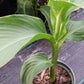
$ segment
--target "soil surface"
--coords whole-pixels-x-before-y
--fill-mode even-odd
[[[67,72],[63,69],[62,68],[57,66],[56,69],[56,81],[54,83],[50,83],[49,78],[50,80],[50,68],[48,68],[44,71],[40,73],[34,78],[33,83],[34,84],[71,84],[71,79]]]

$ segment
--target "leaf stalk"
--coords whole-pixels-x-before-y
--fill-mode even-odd
[[[57,44],[56,43],[53,47],[52,45],[52,58],[51,63],[52,61],[53,65],[51,68],[50,73],[50,82],[54,82],[55,80],[55,76],[56,70],[57,60],[60,48],[59,48]]]

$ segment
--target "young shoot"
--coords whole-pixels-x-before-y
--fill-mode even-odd
[[[50,43],[52,47],[52,58],[53,59],[49,60],[47,55],[44,53],[37,53],[29,57],[24,63],[21,70],[21,78],[22,84],[32,84],[32,81],[35,76],[39,73],[43,71],[47,68],[49,67],[51,68],[50,73],[50,82],[54,82],[55,80],[56,66],[59,52],[61,47],[65,42],[67,38],[68,38],[74,41],[80,41],[84,40],[84,20],[80,21],[69,21],[70,15],[72,12],[79,8],[84,8],[84,0],[49,0],[48,5],[49,6],[44,6],[39,8],[38,10],[44,15],[48,23],[51,34],[48,34],[46,30],[45,26],[42,20],[39,18],[32,16],[22,14],[18,14],[1,17],[0,18],[0,67],[4,66],[7,63],[15,56],[15,54],[31,43],[37,40],[43,39],[47,39]],[[26,7],[25,9],[27,3],[26,2],[29,2],[31,0],[20,0],[20,3],[25,5],[20,5],[24,11],[25,13]],[[24,4],[22,1],[26,1],[25,2]]]

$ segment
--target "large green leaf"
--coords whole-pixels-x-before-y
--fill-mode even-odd
[[[17,0],[17,11],[19,14],[23,14],[32,15],[34,16],[36,12],[37,4],[39,0]]]
[[[84,8],[84,0],[54,0],[57,1],[66,1],[74,4],[78,6],[79,7]]]
[[[10,59],[12,59],[17,52],[21,49],[22,49],[27,45],[37,40],[42,39],[44,38],[49,40],[51,42],[55,42],[53,41],[54,39],[51,35],[47,34],[46,35],[46,30],[44,24],[41,19],[33,17],[26,15],[10,15],[12,16],[8,16],[2,17],[0,19],[0,67],[7,63]]]
[[[69,2],[63,1],[49,0],[48,6],[49,5],[51,9],[50,11],[51,17],[51,21],[53,28],[53,32],[55,33],[53,33],[57,40],[61,38],[59,37],[62,37],[66,32],[65,26],[69,19],[70,15],[71,14],[73,10],[77,9],[79,7],[77,7],[73,4]]]
[[[84,40],[84,20],[80,21],[69,21],[67,25],[66,24],[67,34],[65,35],[65,39],[68,38],[74,41],[80,41]]]
[[[66,0],[78,6],[79,7],[84,8],[84,0]]]
[[[49,60],[47,55],[44,53],[38,53],[36,54],[35,54],[31,56],[30,55],[30,59],[29,57],[25,62],[22,67],[21,74],[21,76],[22,84],[32,84],[32,81],[35,76],[42,71],[47,68],[53,65],[50,60]]]
[[[45,17],[48,23],[51,34],[53,34],[53,30],[51,22],[50,13],[50,7],[48,6],[41,6],[39,9],[39,10]]]

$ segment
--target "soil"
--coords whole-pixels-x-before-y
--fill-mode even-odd
[[[57,66],[56,69],[56,81],[54,83],[50,83],[49,78],[50,80],[50,68],[47,68],[44,73],[43,78],[42,76],[42,72],[37,75],[33,80],[33,84],[71,84],[71,79],[67,72],[62,68]]]

